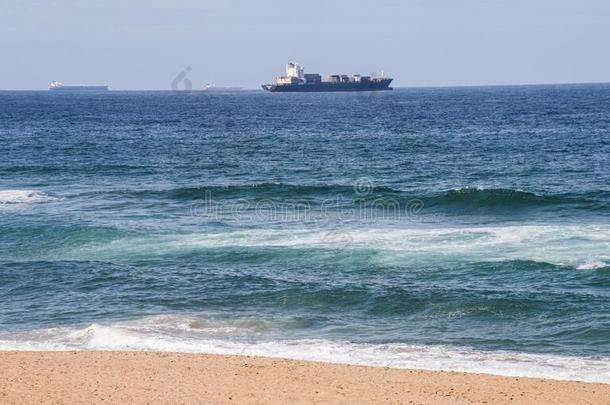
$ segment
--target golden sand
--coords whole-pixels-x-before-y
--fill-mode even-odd
[[[610,385],[525,378],[517,378],[453,372],[439,372],[355,366],[257,357],[141,352],[0,352],[0,404],[57,403],[117,403],[180,403],[191,404],[308,403],[339,404],[377,403],[434,404],[444,403],[577,404],[610,404]]]

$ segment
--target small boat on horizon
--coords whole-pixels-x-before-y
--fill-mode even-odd
[[[207,84],[202,90],[202,91],[209,92],[222,92],[239,91],[243,91],[243,87],[229,86],[216,86],[212,84]]]
[[[48,88],[51,91],[109,91],[109,85],[65,85],[58,81],[52,81]]]

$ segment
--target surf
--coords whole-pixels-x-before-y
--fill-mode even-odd
[[[199,353],[258,356],[347,364],[414,369],[455,371],[501,375],[610,383],[610,358],[554,355],[507,351],[484,351],[468,347],[457,347],[442,345],[423,345],[389,342],[380,344],[356,343],[344,340],[310,339],[262,339],[246,324],[240,332],[240,321],[217,320],[216,328],[209,324],[204,328],[196,327],[196,316],[174,315],[162,315],[104,324],[97,323],[82,327],[62,327],[38,330],[24,331],[11,335],[4,332],[0,333],[0,350],[49,350],[64,351],[68,350],[151,351]],[[239,335],[248,336],[246,340],[240,339]],[[233,326],[227,331],[227,324]]]

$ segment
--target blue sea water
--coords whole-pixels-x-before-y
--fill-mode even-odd
[[[610,382],[610,85],[403,89],[385,93],[319,94],[124,92],[92,93],[0,92],[0,349],[119,349],[238,353],[399,367],[457,370]]]

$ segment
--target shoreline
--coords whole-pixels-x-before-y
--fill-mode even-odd
[[[133,351],[0,351],[0,403],[144,403],[148,402],[213,403],[371,403],[375,402],[420,403],[583,403],[603,403],[610,398],[610,384],[520,377],[508,377],[486,374],[375,367],[249,356]]]

